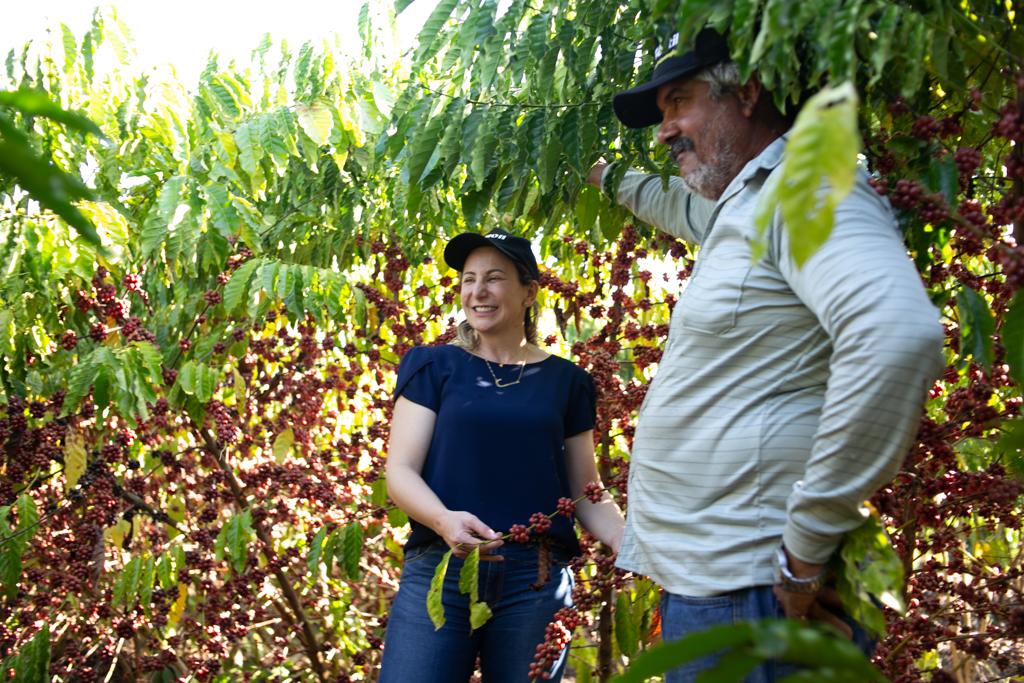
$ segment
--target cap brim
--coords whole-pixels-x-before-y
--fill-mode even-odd
[[[626,126],[630,128],[643,128],[659,123],[662,118],[661,112],[657,106],[657,88],[673,79],[658,78],[617,94],[613,98],[613,109],[618,119]]]
[[[613,108],[616,115],[623,124],[630,128],[642,128],[657,124],[662,121],[662,114],[657,105],[657,91],[662,85],[684,78],[699,72],[700,66],[694,67],[683,67],[665,73],[647,82],[628,90],[616,94],[613,98]]]
[[[462,233],[451,239],[445,247],[443,254],[445,262],[453,269],[461,272],[470,252],[477,248],[485,246],[496,247],[494,243],[478,233]]]
[[[613,99],[613,107],[616,115],[623,124],[631,128],[642,128],[662,122],[662,115],[657,105],[657,89],[673,81],[693,76],[703,69],[729,59],[728,45],[724,37],[712,28],[704,28],[695,36],[693,48],[684,54],[664,57],[655,68],[651,80],[633,88],[617,94]]]

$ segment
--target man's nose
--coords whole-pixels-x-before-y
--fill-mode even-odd
[[[658,129],[656,135],[656,139],[660,144],[671,145],[672,141],[678,136],[678,128],[671,119],[664,118]]]

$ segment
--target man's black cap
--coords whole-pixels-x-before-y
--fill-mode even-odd
[[[444,250],[444,260],[452,268],[461,272],[471,251],[480,247],[487,246],[494,247],[514,262],[524,267],[532,279],[539,280],[540,272],[529,241],[521,237],[514,236],[499,227],[484,235],[477,233],[461,233],[449,241]]]
[[[706,68],[730,59],[727,42],[723,36],[713,29],[705,28],[699,32],[695,39],[693,49],[683,54],[666,57],[656,65],[651,79],[647,82],[617,94],[613,99],[613,108],[620,121],[629,128],[641,128],[660,123],[663,117],[657,106],[657,91],[660,86],[673,81],[693,75]]]

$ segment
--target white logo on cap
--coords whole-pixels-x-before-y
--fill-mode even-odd
[[[486,236],[489,239],[496,239],[505,240],[507,236],[508,235],[498,234],[490,234]]]
[[[679,42],[679,33],[677,32],[671,36],[667,44],[655,47],[655,61],[658,62],[664,57],[669,56],[678,48]]]

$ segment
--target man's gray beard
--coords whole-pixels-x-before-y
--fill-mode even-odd
[[[700,160],[696,169],[690,173],[680,174],[683,181],[691,191],[705,198],[715,201],[719,199],[741,166],[737,164],[738,156],[733,146],[733,142],[729,135],[721,130],[721,124],[711,120],[700,132],[701,137],[706,141],[710,140],[712,144],[704,146],[716,148],[714,155],[706,160]]]
[[[694,171],[680,175],[683,181],[691,191],[705,198],[716,201],[721,197],[732,178],[731,171],[735,155],[729,150],[724,150],[709,162],[701,162]]]

